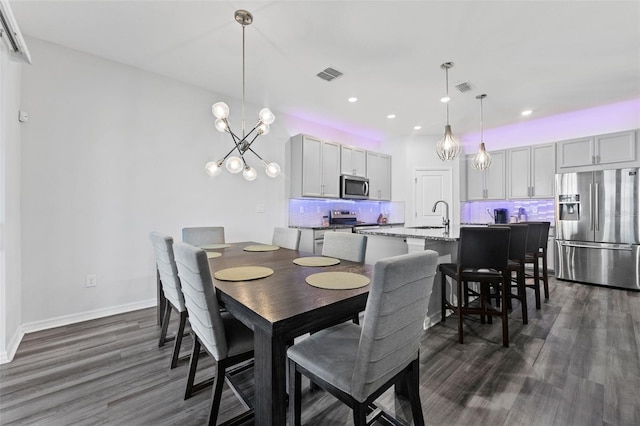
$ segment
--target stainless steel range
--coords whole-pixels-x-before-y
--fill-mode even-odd
[[[345,210],[330,210],[330,225],[357,225],[358,222],[357,218],[356,213],[351,211]]]

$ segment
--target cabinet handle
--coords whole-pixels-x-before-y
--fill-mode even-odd
[[[595,156],[592,156],[592,164],[596,164],[596,161]]]
[[[531,187],[531,197],[534,197],[535,195],[535,187]]]
[[[600,157],[599,155],[597,156],[596,157],[597,164],[600,164],[600,160],[601,162]]]

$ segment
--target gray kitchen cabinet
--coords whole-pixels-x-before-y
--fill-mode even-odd
[[[473,166],[473,160],[475,154],[466,156],[467,195],[467,200],[506,199],[505,181],[506,165],[506,154],[504,150],[499,151],[491,151],[492,160],[492,164],[490,168],[484,171],[478,171]]]
[[[553,198],[554,190],[554,178],[556,166],[555,162],[556,148],[555,144],[543,144],[509,149],[507,152],[507,176],[508,198],[513,199],[548,198]]]
[[[340,144],[307,135],[299,134],[290,139],[290,159],[289,163],[290,173],[290,194],[291,198],[302,197],[339,198],[340,158]]]
[[[367,172],[366,176],[369,180],[369,199],[374,200],[391,200],[391,156],[384,154],[367,151],[366,156],[367,167],[366,168]]]
[[[341,174],[344,174],[362,177],[366,177],[366,151],[362,149],[345,145],[341,145]]]
[[[638,154],[638,143],[636,130],[627,131],[586,137],[557,142],[557,173],[584,171],[637,166],[640,162]]]

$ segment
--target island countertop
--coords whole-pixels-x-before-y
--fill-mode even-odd
[[[452,227],[448,233],[444,232],[444,228],[392,228],[370,229],[359,229],[355,230],[356,233],[365,235],[380,236],[406,238],[412,238],[429,240],[446,241],[454,242],[459,240],[459,227]]]

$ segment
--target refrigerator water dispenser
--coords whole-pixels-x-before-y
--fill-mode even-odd
[[[580,221],[580,194],[564,194],[559,196],[558,200],[559,216],[559,220],[574,221]]]

